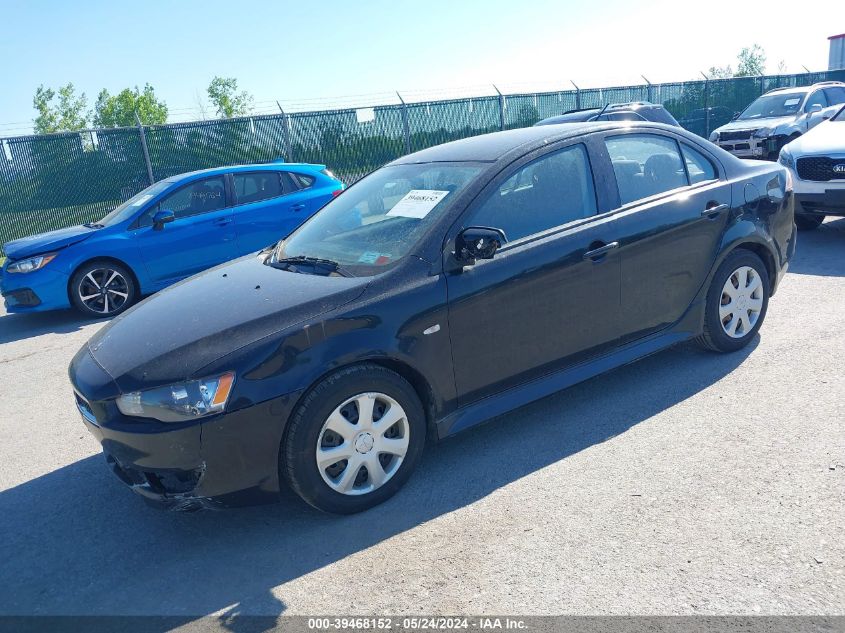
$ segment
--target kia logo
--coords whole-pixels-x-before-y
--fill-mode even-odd
[[[832,171],[835,173],[845,173],[845,163],[839,163],[841,164],[837,164],[832,167]]]

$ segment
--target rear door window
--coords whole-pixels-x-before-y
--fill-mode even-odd
[[[615,173],[620,199],[622,205],[689,185],[678,145],[673,139],[651,134],[630,134],[630,135],[607,137],[605,141]]]
[[[717,173],[713,163],[704,154],[697,150],[686,144],[682,144],[682,151],[686,166],[690,184],[694,184],[717,179]]]
[[[238,173],[233,174],[233,180],[237,204],[248,204],[279,197],[293,192],[298,189],[289,174],[283,172],[269,171]]]

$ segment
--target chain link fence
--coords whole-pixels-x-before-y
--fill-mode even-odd
[[[608,103],[647,101],[663,104],[686,129],[705,137],[761,94],[776,87],[808,85],[825,80],[845,80],[845,70],[816,73],[697,81],[480,97],[338,110],[270,115],[130,128],[120,128],[0,139],[0,244],[23,236],[99,219],[114,207],[153,182],[184,172],[224,165],[258,163],[280,160],[325,164],[348,184],[401,155],[448,141],[500,130],[534,125],[538,120],[578,108],[601,107]]]

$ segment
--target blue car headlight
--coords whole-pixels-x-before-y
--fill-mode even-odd
[[[7,273],[29,273],[41,269],[56,257],[57,253],[49,253],[20,260],[9,264],[6,270]]]
[[[128,393],[121,396],[116,400],[117,408],[126,416],[151,418],[164,422],[183,422],[202,417],[219,413],[224,411],[234,383],[235,373],[228,372],[218,376],[179,383],[153,389]]]

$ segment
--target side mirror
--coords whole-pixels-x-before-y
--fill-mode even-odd
[[[823,108],[821,104],[813,104],[808,108],[807,112],[810,116],[811,115],[821,112]]]
[[[496,252],[507,239],[504,232],[500,229],[489,227],[466,227],[457,235],[455,254],[458,260],[473,265],[477,259],[492,259]]]
[[[156,212],[153,218],[153,229],[158,231],[163,229],[165,224],[172,222],[176,219],[175,214],[172,210],[161,210]]]

